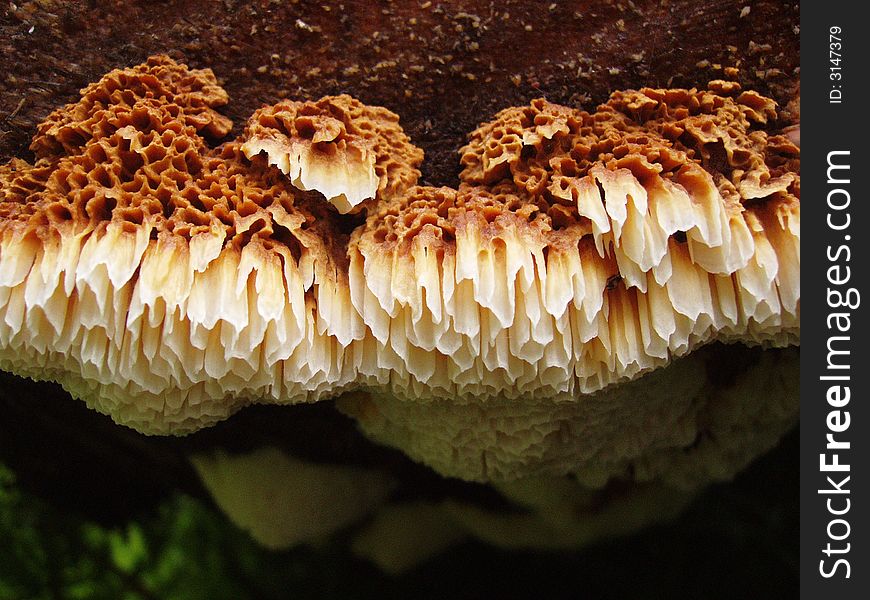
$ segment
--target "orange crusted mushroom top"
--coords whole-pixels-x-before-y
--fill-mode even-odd
[[[249,120],[242,149],[249,159],[264,152],[269,165],[275,165],[301,190],[317,190],[343,214],[360,211],[365,200],[383,199],[396,195],[415,184],[420,175],[419,167],[424,152],[412,144],[399,125],[398,116],[383,107],[370,107],[347,95],[324,98],[316,102],[296,102],[287,100],[259,109]]]
[[[309,403],[357,388],[369,393],[343,399],[341,408],[358,419],[363,432],[449,474],[468,479],[507,479],[544,472],[573,472],[593,456],[605,476],[654,453],[660,473],[710,419],[718,391],[700,364],[675,361],[711,341],[770,346],[799,344],[799,149],[785,136],[771,133],[778,113],[772,100],[718,81],[705,90],[619,91],[593,113],[536,100],[528,106],[507,109],[469,135],[459,189],[416,186],[422,154],[402,132],[395,114],[342,96],[311,102],[283,101],[255,112],[242,136],[211,149],[204,138],[225,136],[231,124],[214,110],[227,100],[209,70],[195,71],[159,56],[138,67],[112,72],[42,124],[33,142],[35,164],[16,159],[0,168],[0,369],[56,382],[115,420],[149,433],[182,433],[210,425],[250,402]],[[763,422],[791,423],[797,408],[784,399],[772,413],[729,411],[727,431],[749,431]],[[733,458],[744,437],[722,435],[707,454]],[[597,425],[583,444],[565,442],[580,423]],[[659,373],[647,388],[611,386]],[[618,425],[638,418],[630,442]],[[668,401],[673,386],[684,386],[683,402]],[[785,355],[770,362],[787,367],[794,362]],[[638,388],[651,399],[637,404]]]

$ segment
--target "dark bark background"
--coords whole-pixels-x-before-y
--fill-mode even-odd
[[[281,98],[314,99],[327,94],[349,93],[370,104],[384,105],[397,113],[413,142],[424,149],[423,183],[455,186],[459,169],[457,152],[469,132],[500,109],[543,96],[554,102],[591,109],[616,89],[646,87],[702,87],[712,79],[731,79],[774,98],[784,111],[778,128],[799,120],[799,3],[770,0],[665,1],[597,0],[590,2],[511,0],[404,1],[326,0],[235,1],[187,0],[121,2],[41,0],[6,2],[0,8],[0,162],[15,156],[33,159],[27,148],[36,126],[52,109],[78,99],[78,90],[114,68],[135,65],[151,54],[165,53],[196,68],[211,67],[231,97],[224,110],[239,133],[251,111]],[[251,407],[219,426],[183,439],[142,437],[73,401],[56,385],[38,384],[0,373],[0,460],[15,471],[21,486],[58,507],[110,524],[125,522],[179,490],[204,499],[204,493],[183,457],[190,449],[220,446],[238,449],[272,442],[319,460],[388,463],[424,495],[441,486],[432,475],[394,452],[368,445],[330,405],[297,408]],[[791,435],[785,445],[733,485],[716,488],[714,503],[731,494],[748,495],[750,521],[769,509],[780,511],[775,545],[795,545],[777,552],[765,593],[792,591],[797,586],[797,436]],[[737,542],[735,559],[721,568],[723,581],[763,581],[751,549],[769,531],[753,523],[757,533]],[[499,500],[480,487],[455,483],[447,491],[497,505]],[[662,557],[644,557],[650,546],[626,561],[665,561],[670,544],[687,543],[678,531],[661,542]],[[567,570],[595,564],[601,555],[573,554],[561,565]],[[663,576],[691,577],[692,566],[668,565]],[[711,560],[722,553],[715,539],[700,542]],[[612,552],[632,552],[630,544]]]

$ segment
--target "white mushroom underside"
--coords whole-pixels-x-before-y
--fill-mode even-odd
[[[292,141],[282,142],[270,139],[254,138],[244,143],[241,148],[247,158],[251,159],[262,152],[266,154],[268,163],[275,166],[290,179],[293,186],[300,190],[320,192],[342,214],[346,214],[363,201],[375,197],[380,182],[374,168],[375,156],[371,152],[359,156],[357,152],[339,152],[332,156],[325,156],[315,150],[310,143]]]
[[[760,360],[723,386],[709,382],[705,363],[694,354],[636,380],[602,390],[578,403],[553,398],[512,400],[498,399],[460,404],[444,400],[421,403],[404,401],[388,395],[350,396],[338,400],[340,409],[357,419],[366,435],[375,441],[398,448],[417,461],[423,462],[443,475],[478,481],[509,481],[528,476],[573,474],[579,482],[591,489],[603,488],[613,476],[640,482],[659,481],[676,488],[690,490],[708,482],[730,478],[756,456],[772,447],[796,420],[799,398],[797,387],[799,354],[795,348],[763,353]]]
[[[645,188],[626,170],[610,172],[601,169],[578,181],[578,207],[594,224],[595,245],[602,256],[614,256],[623,282],[609,290],[603,258],[575,250],[544,249],[543,243],[506,231],[493,239],[474,226],[457,229],[455,252],[445,252],[441,262],[416,238],[410,255],[392,255],[351,243],[349,282],[303,250],[298,267],[290,252],[249,244],[240,253],[226,247],[219,233],[201,234],[188,244],[163,233],[154,241],[147,223],[130,235],[113,223],[95,233],[68,232],[50,243],[6,231],[0,243],[0,368],[35,378],[59,381],[92,407],[147,433],[181,433],[206,426],[251,402],[282,403],[312,402],[360,386],[416,403],[441,398],[459,404],[497,399],[574,402],[613,383],[656,369],[711,339],[782,346],[799,342],[799,209],[767,220],[748,212],[728,217],[714,186],[706,197],[695,197],[679,184],[659,179]],[[685,244],[668,238],[675,230],[687,233]]]

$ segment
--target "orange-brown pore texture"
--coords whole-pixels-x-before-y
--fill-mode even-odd
[[[447,402],[476,410],[475,416],[406,451],[444,472],[475,480],[532,474],[545,456],[547,472],[569,472],[572,457],[546,455],[565,423],[583,419],[584,397],[663,367],[710,341],[783,346],[799,341],[799,149],[776,130],[774,102],[730,83],[714,82],[708,90],[651,90],[617,92],[593,114],[540,101],[505,110],[469,136],[459,189],[415,187],[421,154],[401,132],[396,116],[344,96],[303,103],[285,101],[257,112],[242,137],[211,148],[232,126],[215,110],[228,101],[210,70],[191,70],[162,56],[136,67],[112,72],[82,92],[82,100],[53,113],[39,128],[32,145],[36,163],[15,159],[0,169],[0,368],[33,378],[53,380],[115,420],[149,433],[183,433],[207,426],[251,402],[307,403],[359,388],[369,393],[343,406],[371,437],[395,445],[424,438],[402,414],[403,407]],[[306,142],[325,155],[355,145],[373,152],[379,190],[358,215],[341,216],[318,191],[303,191],[261,157],[246,158],[241,148],[254,137],[277,136]],[[676,441],[664,426],[644,444],[676,449],[697,423],[691,422]],[[487,406],[508,416],[506,430],[480,432],[494,419]],[[560,405],[561,417],[546,424],[538,418],[548,402]],[[699,399],[679,409],[700,423]],[[495,447],[511,448],[482,467],[480,459]],[[530,406],[539,420],[526,427],[522,415]],[[613,440],[601,439],[602,447],[582,449],[592,457]],[[789,423],[796,413],[789,404],[780,419]],[[468,453],[441,452],[452,445],[468,448]],[[704,394],[703,381],[689,394]]]
[[[320,191],[329,199],[333,194],[354,195],[363,202],[355,203],[347,212],[357,213],[379,201],[398,195],[416,183],[420,176],[419,166],[423,159],[423,152],[411,143],[399,124],[398,116],[385,108],[368,106],[347,95],[325,97],[317,101],[301,102],[284,100],[256,111],[248,121],[244,134],[246,152],[251,155],[262,154],[257,160],[265,160],[290,176],[297,188]],[[371,188],[364,189],[369,182]]]

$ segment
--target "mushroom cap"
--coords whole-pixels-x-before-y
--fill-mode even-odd
[[[226,134],[230,124],[213,109],[226,101],[209,70],[194,71],[160,56],[138,67],[113,72],[83,91],[82,100],[53,114],[34,138],[35,165],[17,159],[0,168],[0,369],[60,383],[95,409],[146,433],[185,433],[209,425],[251,402],[310,403],[356,388],[371,392],[372,401],[345,405],[367,432],[450,474],[469,479],[508,478],[541,472],[575,472],[587,457],[550,442],[587,415],[596,414],[592,429],[619,430],[629,397],[613,387],[650,374],[711,341],[782,347],[799,343],[799,150],[788,138],[766,132],[776,113],[773,101],[719,81],[708,90],[645,90],[617,93],[593,114],[540,101],[504,111],[472,134],[460,160],[464,167],[460,189],[415,187],[420,154],[403,135],[393,115],[343,96],[312,103],[283,103],[259,111],[243,137],[210,149],[204,136]],[[299,162],[291,179],[256,156],[251,143],[267,140],[317,153],[328,143],[338,166],[305,172],[313,163]],[[373,163],[379,191],[354,215],[340,215],[327,200],[340,187],[350,205],[357,174],[354,155]],[[665,384],[661,396],[638,407],[638,422],[679,420],[685,397],[670,407]],[[696,436],[682,430],[673,437],[642,436],[624,457],[654,457],[663,443],[672,450]],[[470,428],[454,439],[441,434],[458,426],[448,418],[418,444],[414,421],[422,425],[441,412],[468,416]],[[492,469],[468,460],[493,446],[508,446]],[[507,421],[512,431],[549,436],[545,444],[502,435]],[[707,385],[701,375],[674,383],[696,392]],[[445,463],[442,439],[467,449]],[[612,472],[625,466],[618,457],[602,463]]]
[[[249,160],[264,152],[267,161],[289,177],[293,185],[300,190],[314,190],[321,193],[342,214],[359,212],[367,200],[384,199],[398,194],[415,184],[420,175],[418,168],[423,158],[423,151],[412,145],[400,126],[398,116],[383,107],[370,107],[347,95],[325,97],[315,102],[297,102],[286,100],[257,110],[249,120],[245,131],[242,149]]]

